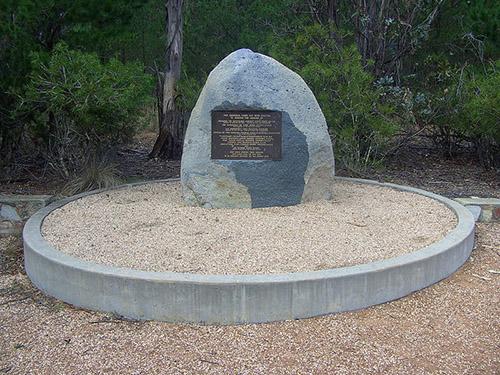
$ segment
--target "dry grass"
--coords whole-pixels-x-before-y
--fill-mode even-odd
[[[116,164],[111,163],[105,159],[101,159],[96,157],[90,159],[78,175],[68,182],[63,188],[63,194],[70,196],[79,193],[92,190],[112,187],[117,186],[123,183],[123,181],[119,172]]]

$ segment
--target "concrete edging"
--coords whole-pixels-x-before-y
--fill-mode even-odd
[[[359,309],[397,299],[430,285],[451,275],[467,260],[472,250],[474,241],[474,219],[469,210],[453,200],[418,189],[366,180],[340,178],[336,179],[379,185],[420,194],[442,202],[456,214],[458,223],[455,229],[443,239],[417,251],[397,257],[361,265],[336,269],[297,273],[260,275],[213,275],[185,274],[143,271],[95,264],[57,251],[43,239],[40,230],[44,219],[49,213],[73,200],[103,191],[89,192],[55,202],[35,213],[25,225],[23,234],[26,272],[33,283],[45,293],[68,303],[88,309],[117,314],[136,319],[207,324],[229,324],[258,323],[312,317],[332,313]],[[166,182],[179,180],[172,179],[153,182]]]

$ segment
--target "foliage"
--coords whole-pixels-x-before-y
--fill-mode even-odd
[[[447,0],[443,5],[439,13],[424,50],[424,56],[417,56],[417,60],[425,59],[428,54],[438,54],[446,57],[453,63],[465,62],[482,64],[486,60],[492,60],[500,57],[500,3],[496,0]]]
[[[465,105],[464,112],[465,121],[461,123],[470,138],[476,145],[481,163],[486,167],[500,167],[500,59],[490,70],[487,74],[474,76],[467,84],[469,99]]]
[[[335,138],[335,150],[337,158],[346,167],[362,173],[369,166],[380,160],[387,149],[388,143],[399,126],[391,117],[394,109],[392,105],[382,102],[379,90],[374,89],[372,75],[363,69],[360,56],[355,45],[342,46],[336,42],[344,36],[336,34],[332,37],[335,31],[330,28],[317,24],[306,28],[293,39],[280,39],[271,53],[286,65],[296,70],[309,85],[315,94],[324,114],[331,132]]]
[[[114,53],[118,53],[121,57],[122,61],[141,61],[150,71],[155,71],[157,66],[161,70],[165,63],[165,51],[167,43],[166,23],[165,4],[165,0],[149,0],[147,1],[137,0],[145,3],[134,12],[129,22],[118,30],[113,47]]]
[[[500,15],[500,4],[494,1],[484,0],[472,2],[464,0],[453,0],[441,9],[437,22],[424,49],[410,61],[405,78],[402,84],[410,88],[413,93],[413,114],[416,125],[433,139],[438,148],[447,156],[453,156],[465,146],[473,144],[477,149],[481,163],[487,167],[494,166],[497,143],[491,121],[486,121],[487,126],[483,126],[477,117],[472,119],[473,108],[480,102],[484,104],[494,100],[493,92],[487,89],[488,83],[495,81],[495,74],[488,70],[489,60],[500,56],[500,50],[495,42],[500,38],[499,19],[493,15]],[[478,92],[485,96],[479,100]]]
[[[14,87],[19,87],[26,82],[26,78],[31,68],[29,60],[26,55],[31,50],[41,51],[41,46],[31,39],[29,34],[30,30],[29,25],[34,23],[36,8],[34,3],[30,2],[20,2],[17,6],[16,10],[16,0],[5,0],[0,2],[0,33],[1,37],[0,48],[0,88],[2,95],[0,95],[0,158],[2,161],[0,165],[13,159],[16,146],[23,132],[23,125],[11,121],[10,114],[15,102],[15,97],[6,93]]]
[[[44,51],[48,54],[60,40],[64,40],[70,47],[96,52],[102,57],[111,57],[117,55],[117,45],[122,42],[128,30],[125,26],[129,23],[134,12],[145,0],[102,0],[98,1],[78,0],[0,0],[0,35],[2,35],[0,46],[0,67],[2,74],[1,82],[4,87],[18,87],[25,82],[26,75],[30,70],[29,52],[37,52]]]
[[[183,78],[178,84],[177,89],[178,93],[177,102],[178,107],[183,111],[189,111],[193,109],[199,96],[201,92],[202,88],[201,82],[197,79],[191,76]],[[206,76],[203,80],[203,82],[206,80]]]
[[[184,48],[181,80],[177,88],[177,106],[185,117],[194,105],[207,75],[222,58],[238,48],[247,48],[273,56],[301,74],[315,92],[337,141],[337,155],[345,164],[353,165],[349,157],[367,164],[383,156],[385,144],[396,129],[395,117],[409,136],[424,135],[432,138],[444,154],[452,155],[463,146],[476,145],[484,165],[495,165],[498,143],[493,111],[480,110],[482,105],[496,108],[495,86],[498,68],[489,70],[490,63],[500,58],[500,3],[496,0],[395,0],[391,1],[283,0],[184,0]],[[166,33],[164,0],[0,0],[0,164],[5,164],[29,155],[42,155],[60,170],[59,156],[53,155],[56,137],[81,141],[87,148],[123,133],[108,119],[114,116],[113,109],[93,114],[82,105],[69,116],[71,127],[63,127],[55,118],[61,114],[48,104],[33,106],[34,83],[48,71],[53,59],[62,53],[53,49],[63,40],[70,49],[94,56],[89,62],[110,68],[117,61],[141,61],[149,72],[161,73],[165,68]],[[85,69],[75,74],[81,82],[91,82],[83,74],[95,78],[94,72]],[[71,170],[77,169],[74,155],[64,154],[62,158]],[[65,92],[59,75],[56,87]],[[70,90],[74,95],[85,90],[74,87]],[[87,132],[95,138],[92,142],[85,140]],[[67,84],[73,81],[73,72]]]
[[[349,30],[350,35],[347,39],[343,38],[336,41],[345,44],[355,43],[362,58],[362,66],[373,74],[376,79],[386,76],[392,77],[398,84],[403,66],[403,61],[420,49],[426,43],[437,13],[444,0],[403,0],[381,1],[364,1],[310,0],[306,1],[288,0],[286,5],[288,12],[281,10],[286,27],[278,27],[276,20],[270,20],[272,30],[286,36],[301,30],[305,27],[317,24],[327,27],[333,27],[336,32],[342,33]]]
[[[406,120],[414,124],[416,129],[416,133],[431,138],[437,147],[445,156],[452,157],[465,147],[474,145],[477,151],[480,163],[487,168],[500,166],[500,142],[500,92],[498,88],[500,84],[500,61],[493,65],[486,72],[471,65],[451,65],[448,60],[432,55],[425,61],[430,68],[427,75],[420,75],[420,83],[411,85],[415,91],[397,86],[389,85],[384,86],[380,80],[375,83],[385,91],[389,100],[399,107],[400,111],[409,115]]]
[[[34,68],[30,76],[31,80],[18,94],[20,99],[16,108],[17,116],[30,119],[29,128],[32,139],[38,144],[40,150],[44,150],[43,155],[50,165],[66,178],[84,162],[92,149],[99,148],[103,142],[117,141],[132,134],[142,106],[150,101],[152,78],[143,73],[143,67],[138,63],[123,64],[113,58],[106,64],[102,64],[96,54],[88,54],[78,51],[70,51],[63,42],[54,47],[54,52],[48,63],[44,64],[39,53],[31,54]]]
[[[487,59],[500,57],[500,2],[493,0],[476,0],[474,1],[461,1],[460,4],[463,8],[463,23],[466,28],[466,35],[474,36],[477,40],[469,39],[468,43],[483,43],[484,48],[482,57]]]
[[[387,77],[376,81],[375,85],[383,90],[387,100],[397,107],[398,113],[405,123],[404,131],[409,139],[418,135],[430,138],[439,151],[449,157],[454,156],[462,146],[466,144],[464,133],[457,124],[461,119],[466,99],[464,88],[464,80],[468,66],[455,64],[451,65],[447,59],[434,55],[430,55],[423,63],[425,68],[419,70],[417,74],[410,74],[404,77],[405,85],[397,86],[391,79],[389,83]]]
[[[393,77],[395,82],[399,83],[404,59],[413,54],[422,47],[428,37],[430,29],[439,8],[443,0],[396,0],[392,1],[349,1],[350,6],[349,13],[349,26],[353,29],[359,51],[362,57],[364,67],[370,69],[376,78],[387,76]],[[370,60],[374,61],[371,67],[366,63]]]
[[[0,158],[4,164],[27,152],[18,145],[25,145],[21,141],[24,135],[25,121],[18,122],[10,116],[17,101],[12,92],[19,93],[21,89],[29,80],[29,74],[33,68],[30,53],[36,52],[40,61],[47,62],[55,45],[60,41],[65,41],[70,47],[98,53],[102,59],[121,54],[120,44],[129,32],[127,26],[137,8],[147,0],[103,0],[97,1],[74,0],[0,0],[0,89],[2,94],[0,98]]]
[[[296,2],[291,0],[226,0],[222,1],[204,0],[186,2],[184,13],[185,22],[184,27],[184,56],[183,69],[187,76],[203,80],[219,61],[235,50],[241,48],[249,48],[257,52],[267,53],[269,35],[273,33],[274,24],[293,19],[293,15],[287,6]]]

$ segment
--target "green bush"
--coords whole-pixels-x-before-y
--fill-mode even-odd
[[[378,163],[383,157],[391,140],[398,128],[398,124],[390,118],[395,108],[381,100],[381,91],[374,87],[372,75],[363,69],[360,56],[354,44],[343,45],[345,38],[332,29],[318,24],[304,29],[293,38],[278,40],[271,51],[272,56],[300,74],[314,92],[324,114],[331,133],[334,137],[336,158],[345,168],[363,175],[369,167]]]
[[[426,74],[421,74],[418,90],[415,94],[408,90],[408,112],[412,121],[416,124],[418,133],[430,138],[441,152],[446,156],[451,157],[461,150],[475,146],[481,164],[487,168],[500,166],[500,90],[500,60],[486,72],[471,65],[450,65],[445,58],[438,59],[434,56],[430,56],[425,60],[435,68]],[[389,94],[392,99],[397,98],[398,87],[390,87]]]
[[[476,146],[481,164],[488,168],[495,167],[500,167],[500,63],[500,59],[490,70],[487,74],[473,76],[467,84],[468,92],[468,98],[465,108],[464,116],[466,122],[462,126],[472,141]]]
[[[434,144],[437,150],[447,157],[453,157],[468,143],[466,135],[459,124],[463,121],[464,108],[467,98],[465,84],[470,66],[464,63],[460,64],[454,64],[449,61],[449,57],[443,54],[437,54],[431,53],[426,56],[417,72],[406,77],[405,82],[411,89],[409,97],[412,104],[411,113],[413,122],[416,126],[417,133],[428,137]]]
[[[65,43],[56,46],[48,62],[44,63],[40,55],[35,52],[32,56],[32,64],[35,68],[30,75],[30,80],[18,94],[19,100],[16,109],[16,114],[19,119],[28,119],[28,136],[38,145],[34,149],[41,150],[41,155],[53,169],[66,178],[85,164],[91,154],[105,143],[109,144],[131,136],[134,132],[141,114],[141,108],[152,100],[151,93],[153,81],[152,77],[144,73],[144,67],[138,63],[124,64],[113,58],[107,64],[103,64],[96,54],[89,54],[68,49]]]

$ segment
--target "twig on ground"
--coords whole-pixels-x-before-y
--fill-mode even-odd
[[[493,246],[482,244],[482,247],[494,249],[496,249],[499,247],[497,246]]]
[[[94,324],[109,323],[113,323],[117,324],[121,323],[121,320],[112,319],[108,317],[105,317],[105,318],[98,320],[94,321],[90,321],[89,324]]]
[[[493,279],[486,277],[475,274],[472,274],[472,276],[479,278],[486,281],[490,281]]]
[[[114,314],[111,316],[105,316],[101,319],[94,321],[89,321],[89,324],[111,323],[115,323],[117,324],[123,322],[130,322],[134,323],[141,322],[140,320],[131,318],[128,318],[118,314]]]
[[[202,362],[213,364],[220,365],[218,362],[211,361],[202,359],[199,360]]]
[[[362,224],[353,222],[347,222],[347,224],[348,224],[359,227],[364,227],[368,226],[366,224]]]
[[[27,299],[31,296],[25,296],[25,297],[9,300],[2,303],[0,303],[0,307],[1,306],[11,303],[22,301]]]

